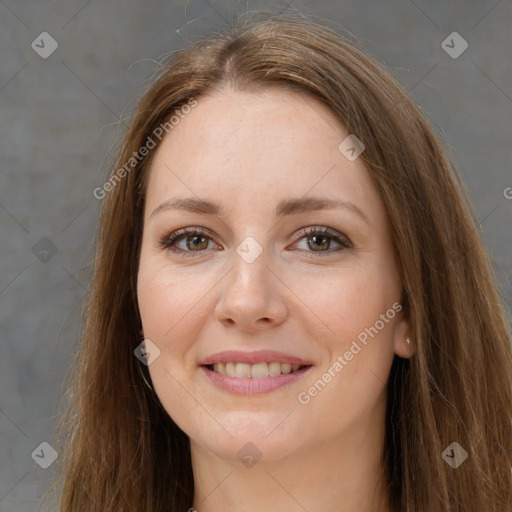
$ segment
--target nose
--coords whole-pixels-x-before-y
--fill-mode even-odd
[[[250,263],[246,261],[237,253],[233,253],[233,265],[231,270],[221,282],[221,293],[215,309],[215,315],[218,321],[230,328],[235,326],[239,329],[248,332],[253,332],[278,326],[285,320],[288,311],[286,300],[283,294],[284,284],[270,268],[264,250],[261,255]]]

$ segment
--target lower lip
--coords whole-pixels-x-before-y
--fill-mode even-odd
[[[200,366],[201,369],[215,386],[219,388],[235,394],[244,395],[255,395],[268,393],[277,389],[295,382],[301,379],[313,366],[305,367],[295,372],[272,377],[270,376],[263,378],[247,378],[229,377],[211,370],[204,366]]]

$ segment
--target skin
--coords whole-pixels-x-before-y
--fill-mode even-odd
[[[304,510],[348,512],[390,511],[382,473],[386,385],[394,355],[410,357],[413,349],[406,342],[408,323],[399,312],[304,406],[297,399],[348,350],[359,334],[371,326],[401,298],[402,286],[393,251],[385,208],[360,157],[350,162],[337,147],[349,134],[325,105],[308,96],[271,87],[256,92],[240,92],[227,88],[202,98],[156,149],[148,183],[138,283],[138,298],[144,334],[161,352],[149,368],[153,386],[167,412],[190,439],[195,485],[194,508],[201,512],[219,511]],[[268,348],[310,360],[314,366],[300,381],[263,395],[239,396],[216,388],[197,366],[206,357],[229,348],[246,352]],[[363,211],[369,223],[349,208],[301,212],[277,220],[275,211],[278,201],[305,196],[349,200]],[[169,198],[205,198],[219,203],[226,210],[220,216],[165,209],[151,216],[154,209]],[[206,239],[183,238],[174,244],[189,256],[159,246],[158,240],[174,231],[188,226],[211,230]],[[335,240],[295,235],[299,229],[312,226],[327,227],[348,237],[351,247],[343,249]],[[250,235],[264,250],[251,264],[241,258],[235,249]],[[243,464],[236,454],[248,441],[255,445],[263,457],[251,468]]]

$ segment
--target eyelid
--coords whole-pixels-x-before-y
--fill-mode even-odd
[[[334,255],[354,248],[354,247],[349,237],[344,234],[326,226],[308,226],[297,231],[294,236],[299,238],[291,245],[294,246],[301,242],[305,238],[309,236],[318,236],[323,235],[332,240],[338,247],[330,249],[326,251],[310,251],[302,249],[298,249],[300,253],[310,258],[327,258]]]
[[[166,234],[159,238],[157,242],[158,248],[163,249],[168,249],[173,245],[170,245],[188,236],[197,235],[202,235],[214,241],[215,239],[215,235],[210,229],[203,227],[190,226],[178,229]],[[186,252],[193,253],[193,251],[184,251]],[[199,253],[203,251],[198,251]]]
[[[351,246],[353,245],[349,237],[343,233],[333,229],[326,226],[313,225],[308,227],[302,228],[295,233],[294,238],[296,237],[301,239],[305,236],[310,236],[322,234],[331,237],[331,238],[346,242],[346,244]]]

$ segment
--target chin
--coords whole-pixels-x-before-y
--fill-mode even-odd
[[[235,412],[224,415],[217,415],[216,418],[222,426],[210,418],[208,425],[199,422],[190,429],[189,437],[204,449],[226,460],[240,460],[243,464],[247,457],[260,460],[262,463],[275,462],[289,458],[302,446],[308,444],[304,436],[304,429],[296,424],[297,418],[292,419],[293,413],[286,419],[287,413],[272,411],[264,414],[260,412]]]

